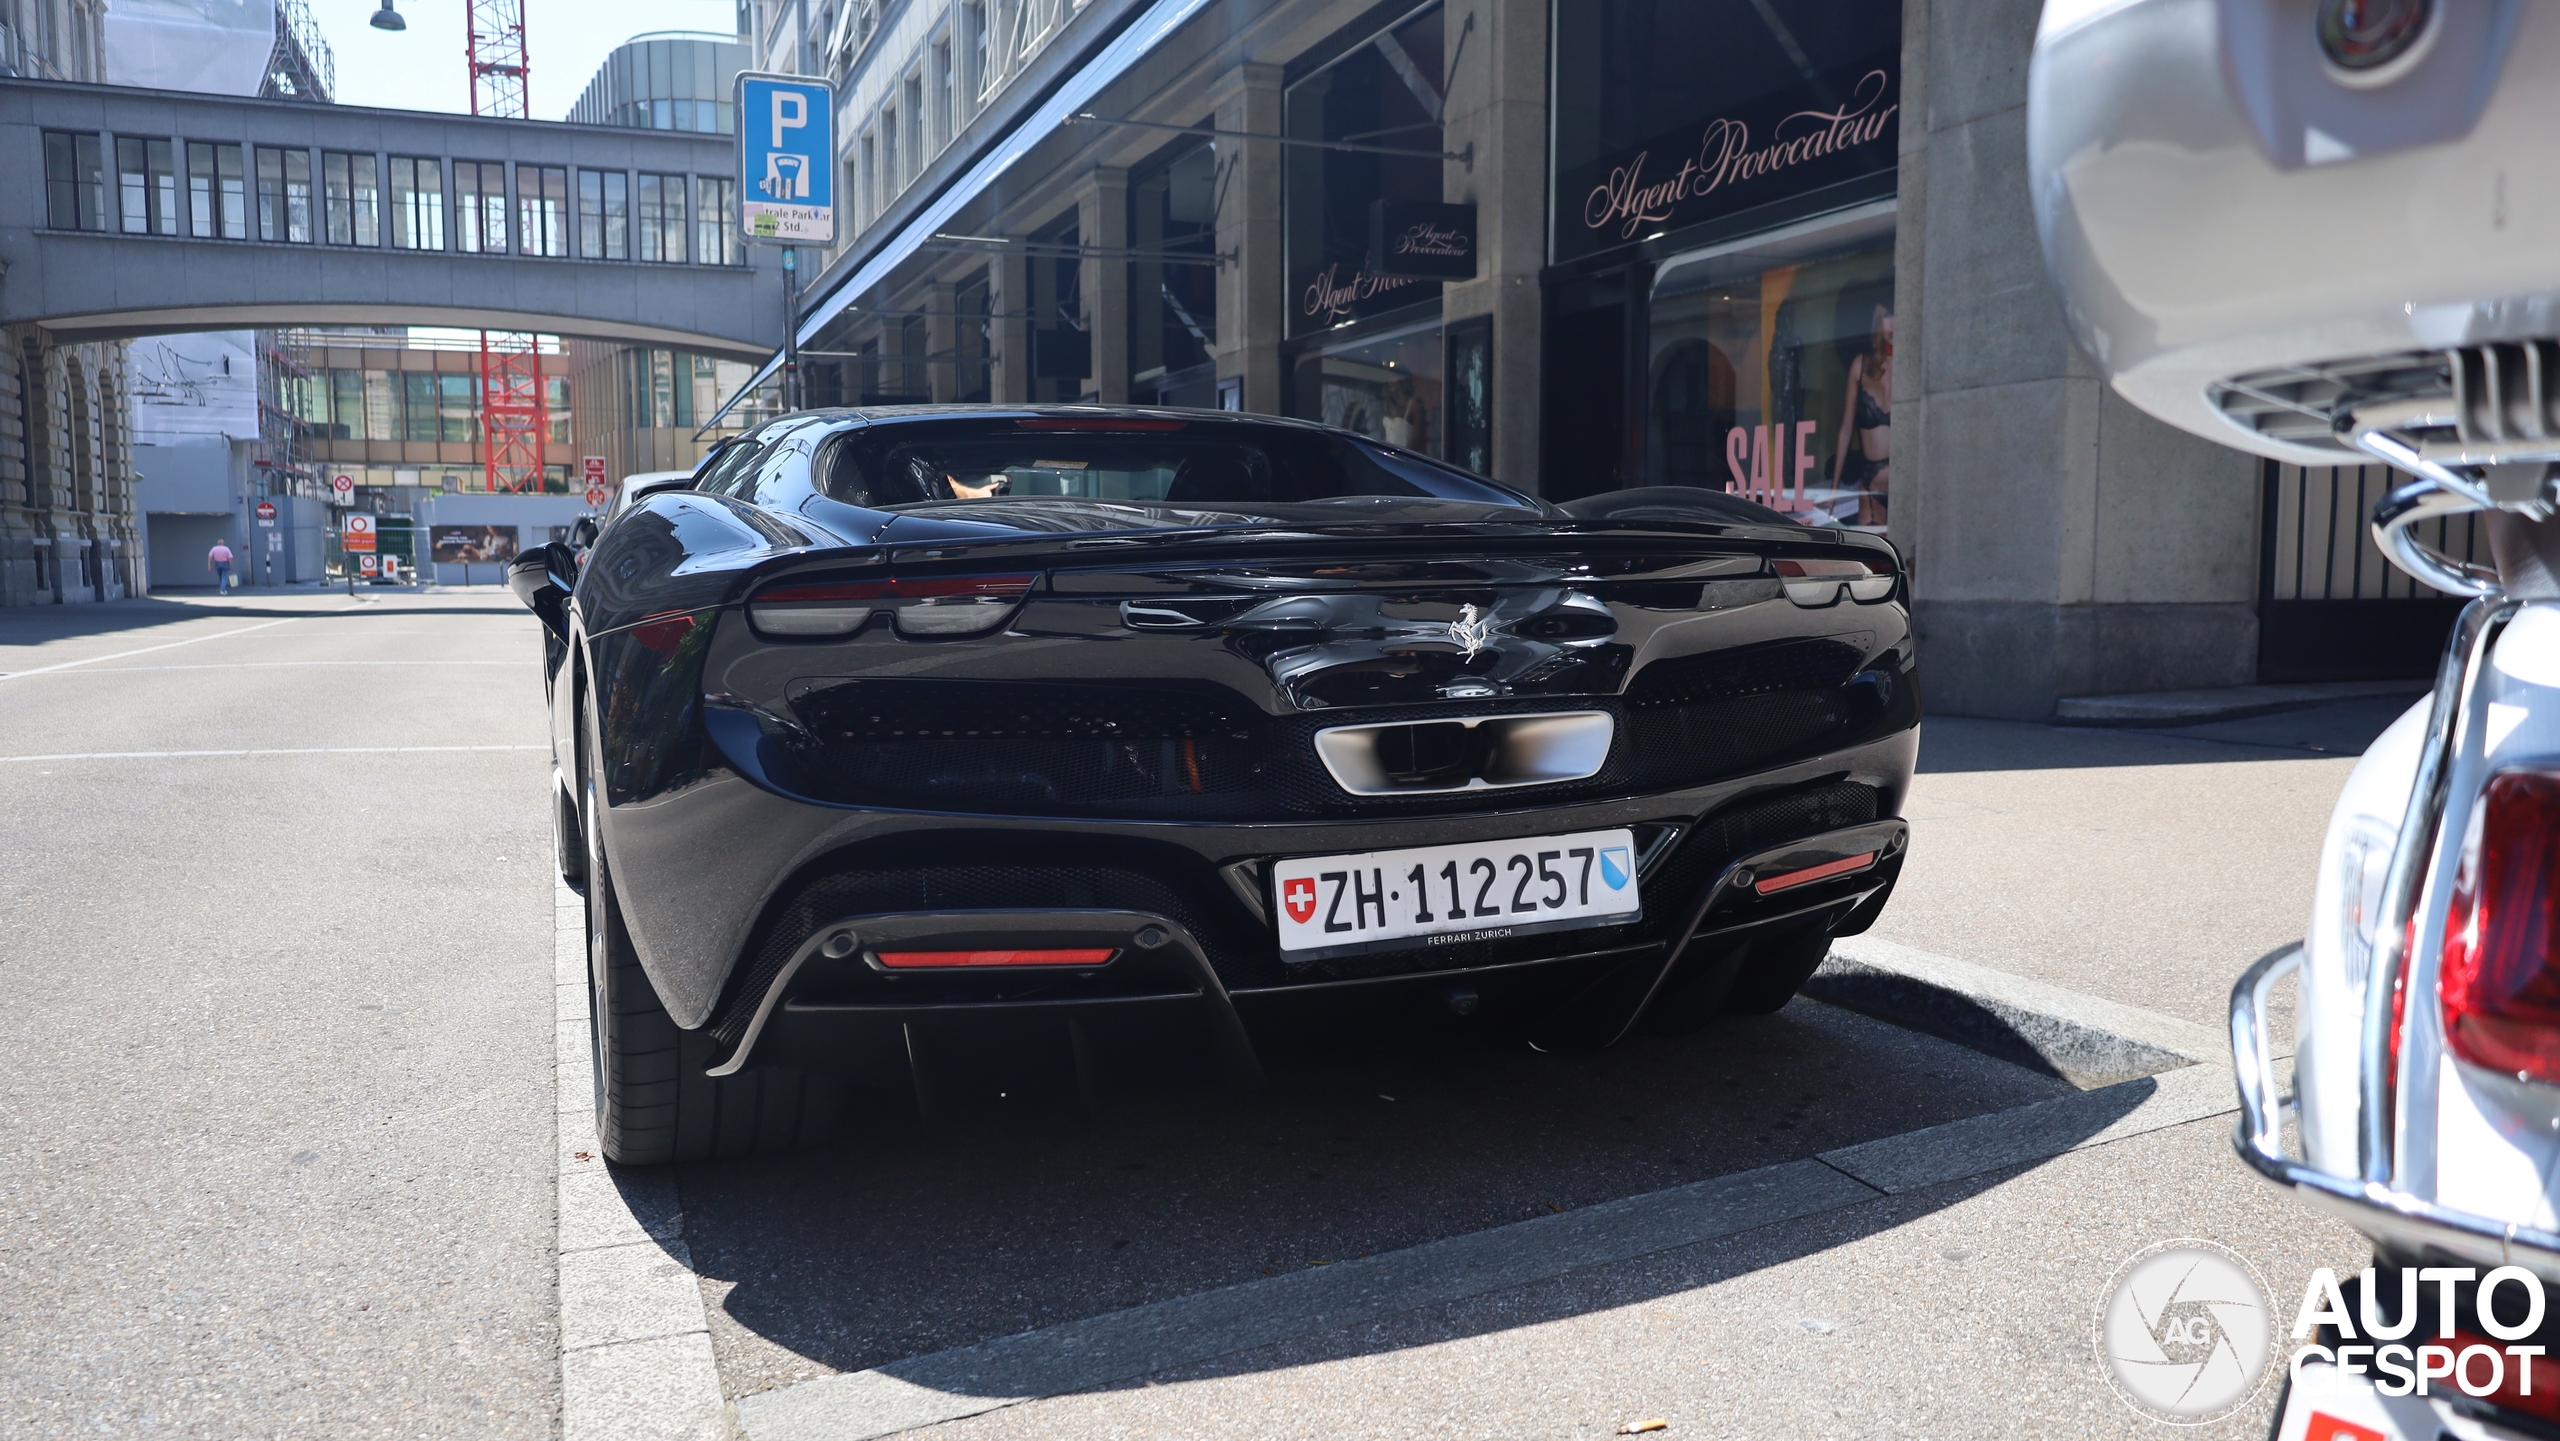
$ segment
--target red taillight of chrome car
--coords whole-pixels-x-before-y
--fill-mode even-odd
[[[2439,974],[2439,991],[2449,1046],[2464,1061],[2528,1080],[2560,1084],[2560,916],[2560,774],[2509,770],[2492,777],[2473,813],[2447,915]]]
[[[947,969],[1001,967],[1096,966],[1109,962],[1117,952],[1112,948],[1007,948],[964,950],[879,951],[877,957],[883,967],[891,969]]]
[[[1860,604],[1880,602],[1891,597],[1897,578],[1889,562],[1880,558],[1781,558],[1772,563],[1790,600],[1801,607],[1818,608],[1836,604],[1844,587],[1849,597]]]
[[[798,638],[848,636],[860,630],[877,611],[890,610],[902,635],[969,635],[998,625],[1030,590],[1038,577],[1028,574],[903,577],[779,585],[760,590],[748,602],[751,626],[767,636]]]

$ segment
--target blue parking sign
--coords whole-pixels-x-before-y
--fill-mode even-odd
[[[834,152],[832,88],[804,77],[742,72],[737,76],[736,109],[740,145],[739,228],[746,237],[788,244],[831,244],[835,236],[832,161]]]

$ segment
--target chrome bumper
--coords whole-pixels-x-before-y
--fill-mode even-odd
[[[2261,1176],[2385,1246],[2405,1254],[2429,1248],[2484,1265],[2520,1265],[2550,1280],[2560,1280],[2560,1235],[2452,1209],[2379,1183],[2322,1172],[2285,1153],[2282,1120],[2295,1101],[2280,1091],[2265,1024],[2267,998],[2274,984],[2300,967],[2305,956],[2297,944],[2264,957],[2242,974],[2231,996],[2230,1027],[2240,1112],[2233,1143],[2241,1158]]]

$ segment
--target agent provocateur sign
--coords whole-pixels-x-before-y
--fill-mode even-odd
[[[1895,168],[1895,123],[1900,107],[1897,52],[1885,52],[1694,125],[1662,134],[1642,146],[1575,169],[1558,177],[1555,240],[1558,261],[1577,258],[1643,238]]]
[[[1381,199],[1371,202],[1367,274],[1383,277],[1453,281],[1473,279],[1477,273],[1476,208],[1471,205]]]
[[[1348,269],[1336,261],[1316,272],[1299,288],[1297,312],[1290,327],[1292,334],[1321,329],[1412,302],[1435,292],[1415,289],[1419,282],[1406,278],[1376,275],[1364,266]]]

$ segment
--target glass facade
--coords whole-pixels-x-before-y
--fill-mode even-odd
[[[1891,484],[1894,203],[1900,97],[1900,7],[1891,0],[1557,0],[1554,16],[1549,276],[1542,367],[1541,488],[1553,500],[1646,483],[1740,492],[1813,524],[1884,527]]]
[[[736,131],[732,98],[736,73],[747,65],[747,47],[731,37],[685,34],[642,35],[612,51],[566,119],[574,123],[726,134]]]

